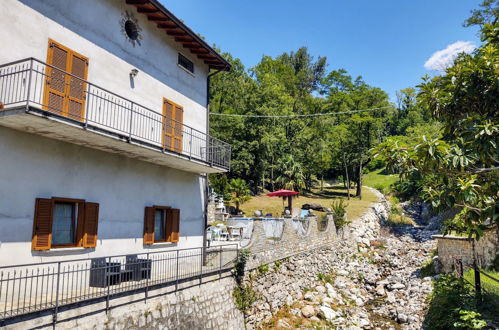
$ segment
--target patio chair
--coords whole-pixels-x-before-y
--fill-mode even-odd
[[[304,218],[308,216],[309,215],[309,211],[307,210],[303,210],[303,208],[300,212],[300,213],[299,217],[302,218]]]
[[[121,280],[121,263],[117,262],[107,262],[105,258],[95,258],[91,260],[89,283],[89,287],[99,287],[103,288],[109,285],[115,285],[120,284]]]
[[[131,271],[132,271],[131,280],[135,281],[139,281],[145,279],[150,279],[151,277],[152,259],[142,259],[135,255],[127,255],[126,260],[125,269]]]

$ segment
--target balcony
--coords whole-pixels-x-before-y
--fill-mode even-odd
[[[217,173],[229,171],[231,150],[230,145],[182,123],[166,117],[161,111],[155,111],[76,76],[33,58],[0,65],[0,125],[40,135],[153,163],[195,173]]]

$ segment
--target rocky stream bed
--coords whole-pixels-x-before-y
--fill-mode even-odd
[[[385,329],[421,329],[424,321],[427,295],[432,292],[432,277],[422,275],[420,270],[425,261],[432,258],[432,254],[436,247],[436,242],[430,237],[437,232],[432,224],[428,225],[423,222],[421,205],[404,205],[404,213],[415,221],[415,226],[390,227],[379,217],[364,217],[351,224],[351,232],[332,246],[314,254],[292,258],[281,264],[276,265],[273,273],[265,274],[253,274],[253,286],[261,296],[247,319],[247,327],[252,328],[282,329],[289,328]]]

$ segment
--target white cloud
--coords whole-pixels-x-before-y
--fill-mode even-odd
[[[424,63],[424,67],[428,70],[433,71],[443,71],[452,65],[454,60],[459,54],[463,52],[468,53],[472,52],[476,48],[475,44],[469,41],[458,41],[449,45],[444,49],[436,52],[432,54],[430,58]]]

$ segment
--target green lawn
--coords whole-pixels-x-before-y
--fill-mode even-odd
[[[345,199],[347,204],[347,213],[348,219],[353,219],[358,217],[364,213],[372,203],[377,202],[379,198],[367,189],[363,189],[363,198],[362,200],[352,197],[347,202],[347,193],[346,189],[339,185],[337,186],[325,188],[324,191],[315,191],[306,195],[299,195],[293,199],[293,207],[300,207],[306,203],[312,203],[319,204],[325,207],[331,207],[332,202],[339,199]],[[253,197],[248,202],[244,203],[241,207],[246,216],[253,216],[254,211],[259,210],[263,210],[263,214],[271,213],[276,217],[282,216],[283,208],[283,203],[282,198],[276,197],[268,197],[263,195]],[[349,193],[355,193],[352,188]],[[284,203],[287,207],[287,202]]]
[[[379,190],[385,193],[387,193],[391,184],[395,183],[398,179],[398,174],[386,174],[384,169],[380,169],[369,173],[363,176],[363,185],[369,186]]]

